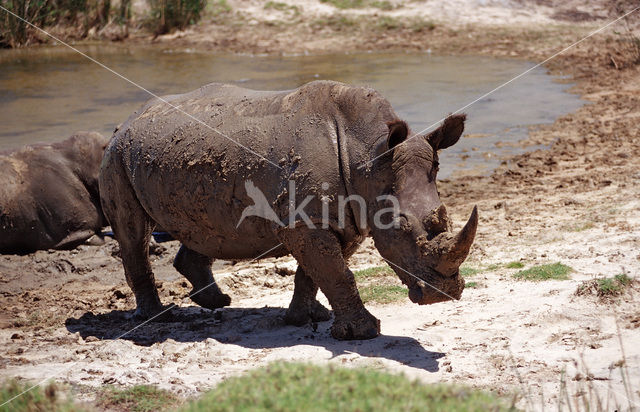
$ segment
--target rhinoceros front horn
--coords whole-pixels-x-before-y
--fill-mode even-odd
[[[435,268],[438,272],[446,276],[452,276],[457,273],[460,266],[466,258],[473,243],[475,237],[478,221],[478,217],[477,206],[475,206],[468,221],[463,228],[457,235],[445,237],[437,247],[441,252],[439,260]],[[438,241],[439,239],[433,239]]]

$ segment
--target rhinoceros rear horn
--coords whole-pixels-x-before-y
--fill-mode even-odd
[[[440,246],[443,253],[440,257],[440,261],[437,268],[438,272],[450,276],[456,274],[460,266],[464,261],[468,255],[470,248],[473,243],[475,237],[478,221],[478,217],[477,206],[475,206],[468,221],[459,233],[449,239],[448,244]]]

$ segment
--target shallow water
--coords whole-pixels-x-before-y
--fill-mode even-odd
[[[227,55],[181,50],[164,50],[97,45],[80,47],[82,51],[134,82],[159,95],[182,93],[211,82],[234,83],[254,89],[290,89],[315,79],[329,79],[376,88],[392,103],[396,111],[417,132],[424,129],[534,65],[526,62],[480,57],[448,57],[426,54],[352,54],[284,57]],[[49,142],[65,138],[79,130],[96,130],[108,135],[149,97],[147,93],[71,50],[61,47],[0,51],[0,150],[37,142]],[[498,165],[501,157],[524,149],[510,146],[527,136],[528,126],[551,122],[557,117],[577,109],[583,103],[577,96],[565,92],[569,85],[557,82],[540,67],[466,109],[468,120],[464,139],[441,155],[440,178],[450,176],[454,171],[471,168],[488,172]]]

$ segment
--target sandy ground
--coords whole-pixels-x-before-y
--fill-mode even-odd
[[[404,301],[387,305],[368,304],[368,309],[382,321],[382,336],[369,341],[337,342],[329,336],[330,322],[298,328],[284,325],[282,317],[293,291],[293,276],[282,276],[296,265],[290,258],[236,264],[216,263],[217,279],[233,299],[232,306],[213,313],[193,306],[186,296],[191,289],[170,265],[178,246],[175,241],[153,248],[152,258],[163,302],[178,304],[168,320],[139,326],[129,319],[134,303],[117,256],[117,243],[110,241],[101,246],[84,246],[72,251],[43,251],[27,256],[0,256],[0,376],[39,380],[51,377],[72,384],[79,399],[92,400],[99,385],[154,384],[185,396],[194,396],[228,377],[278,359],[373,367],[403,373],[427,382],[454,382],[493,390],[505,395],[520,393],[519,407],[536,410],[556,406],[562,393],[561,376],[565,373],[570,400],[599,397],[626,406],[640,406],[640,303],[636,284],[615,300],[575,294],[582,281],[624,273],[635,278],[640,270],[640,106],[640,65],[632,63],[632,47],[612,30],[579,45],[546,65],[553,73],[566,75],[577,83],[572,89],[588,102],[581,110],[558,119],[554,124],[533,129],[526,144],[548,144],[549,150],[527,153],[508,160],[490,176],[467,175],[440,182],[442,198],[456,222],[464,222],[473,205],[478,205],[481,215],[478,237],[466,265],[480,271],[469,279],[479,286],[466,289],[461,300],[422,307]],[[283,37],[270,36],[274,27],[259,22],[226,38],[227,27],[204,23],[188,31],[155,39],[172,45],[247,52],[323,51],[378,48],[428,49],[442,52],[508,55],[540,61],[608,18],[612,10],[604,2],[580,13],[578,3],[479,1],[459,1],[437,8],[434,1],[409,3],[410,7],[440,10],[437,21],[450,18],[453,11],[466,28],[437,27],[429,34],[402,30],[356,38],[349,32],[314,33],[306,26],[282,28]],[[515,261],[532,265],[561,262],[574,268],[570,281],[517,282],[504,264]],[[350,261],[353,269],[383,264],[371,243],[367,241]],[[624,360],[635,392],[629,400],[616,365]],[[558,16],[580,23],[559,26]],[[314,10],[320,15],[328,5],[317,3]],[[290,40],[291,30],[298,30],[300,41]],[[260,4],[255,1],[242,3],[247,10]]]

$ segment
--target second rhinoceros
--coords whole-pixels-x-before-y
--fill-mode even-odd
[[[377,249],[409,289],[409,298],[418,305],[460,298],[465,283],[457,270],[468,254],[478,225],[476,208],[461,232],[454,234],[436,187],[439,151],[457,142],[464,128],[465,115],[449,116],[436,131],[410,139],[409,126],[396,115],[389,102],[374,90],[330,81],[316,81],[288,91],[256,91],[225,84],[210,84],[192,92],[151,100],[120,127],[105,152],[99,182],[103,208],[119,243],[127,282],[135,294],[138,317],[150,317],[162,310],[148,256],[148,241],[154,226],[160,225],[182,244],[173,265],[193,284],[192,301],[212,310],[230,304],[230,297],[220,291],[211,274],[212,259],[247,259],[291,255],[298,261],[294,294],[284,320],[295,325],[330,319],[329,311],[316,300],[318,286],[328,299],[335,317],[330,333],[337,339],[364,339],[378,336],[381,323],[363,307],[352,273],[344,262],[367,236],[372,236]]]
[[[106,223],[101,210],[98,189],[98,179],[101,159],[109,139],[96,132],[78,132],[65,140],[51,144],[36,144],[9,151],[0,152],[0,254],[26,254],[45,249],[71,249],[79,245],[92,236],[99,234]]]

